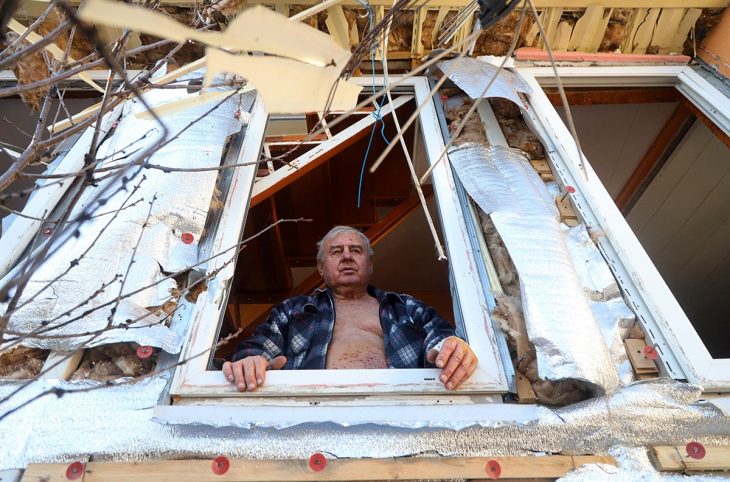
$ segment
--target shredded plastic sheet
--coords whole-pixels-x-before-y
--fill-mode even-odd
[[[548,380],[570,379],[581,380],[600,390],[611,391],[618,386],[618,377],[597,322],[588,304],[559,226],[559,215],[551,196],[523,153],[509,148],[471,143],[466,143],[450,151],[449,158],[466,190],[484,212],[490,215],[511,256],[520,278],[523,308],[528,335],[536,350],[539,376]]]
[[[438,62],[439,68],[462,90],[473,99],[477,99],[481,97],[500,97],[510,100],[518,105],[527,107],[517,92],[532,94],[532,88],[520,76],[507,70],[499,68],[487,62],[467,57]],[[482,94],[490,81],[496,74],[496,78],[484,96]]]
[[[177,353],[183,340],[166,326],[161,315],[154,314],[147,308],[161,305],[170,299],[170,291],[177,286],[174,280],[165,278],[166,274],[189,267],[197,261],[197,251],[218,174],[216,170],[197,172],[167,172],[133,166],[124,168],[124,177],[114,175],[85,190],[69,218],[73,220],[88,215],[92,216],[80,225],[77,238],[71,228],[51,249],[51,253],[35,271],[22,295],[19,306],[29,302],[10,316],[9,331],[13,333],[30,333],[42,328],[49,337],[24,337],[22,344],[29,346],[67,351],[109,343],[131,341]],[[234,115],[236,110],[248,111],[253,104],[254,93],[206,102],[162,119],[170,137],[179,136],[155,152],[147,161],[151,164],[181,168],[213,167],[220,164],[226,138],[240,129],[241,125]],[[105,167],[127,163],[147,147],[162,139],[163,131],[158,121],[138,119],[134,113],[147,109],[139,99],[127,101],[122,118],[114,134],[101,145],[97,156]],[[187,93],[185,89],[161,89],[142,94],[151,106],[198,95]],[[117,303],[113,301],[121,294],[135,293]],[[220,103],[220,105],[198,122],[191,124]],[[116,328],[106,329],[109,322]]]
[[[685,444],[693,439],[709,446],[730,444],[730,419],[713,405],[699,401],[701,390],[697,387],[666,379],[635,383],[612,394],[556,410],[537,406],[535,420],[527,424],[495,422],[484,424],[475,423],[466,428],[434,423],[429,428],[415,429],[399,427],[397,419],[390,425],[365,424],[347,427],[347,420],[335,420],[331,423],[308,423],[292,426],[292,422],[303,418],[306,407],[288,410],[290,416],[278,425],[262,426],[249,419],[249,428],[240,427],[246,420],[231,420],[229,426],[215,428],[199,424],[161,424],[153,419],[153,410],[167,382],[165,376],[126,385],[106,387],[86,392],[43,396],[0,422],[0,434],[4,442],[0,448],[0,470],[23,468],[29,463],[66,462],[85,460],[141,461],[168,458],[211,458],[223,454],[229,457],[260,459],[307,458],[314,452],[328,453],[335,457],[394,457],[427,454],[454,456],[528,455],[537,453],[598,454],[620,447]],[[101,386],[93,382],[78,383],[37,381],[0,406],[0,417],[11,407],[53,388],[82,389]],[[1,399],[18,384],[2,384],[0,388]],[[474,400],[486,413],[494,406]],[[587,468],[591,476],[601,469]]]

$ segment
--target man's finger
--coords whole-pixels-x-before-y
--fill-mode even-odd
[[[453,372],[445,384],[448,389],[455,389],[459,387],[463,381],[464,381],[469,377],[471,368],[475,358],[470,351],[467,351],[461,362]]]
[[[227,361],[223,364],[222,370],[223,374],[227,381],[232,382],[234,382],[235,379],[233,374],[232,363]]]
[[[278,370],[284,367],[287,361],[286,357],[282,355],[274,358],[269,363],[268,369],[277,370]]]
[[[454,372],[460,365],[465,355],[463,347],[459,343],[453,351],[448,359],[448,361],[442,370],[440,378],[443,383],[447,384],[447,388],[453,388],[453,386],[448,386],[449,380]]]
[[[442,368],[446,366],[447,362],[450,357],[452,353],[458,345],[459,339],[454,337],[450,337],[444,341],[443,345],[436,359],[436,363],[435,364],[438,368]]]
[[[238,361],[232,364],[232,369],[234,376],[234,380],[239,391],[245,391],[245,386],[246,388],[245,382],[243,366],[243,361]]]
[[[256,380],[255,357],[248,357],[243,359],[244,371],[244,375],[245,379],[244,381],[247,390],[252,391],[257,387]]]
[[[269,363],[268,360],[260,356],[255,356],[254,359],[254,366],[255,370],[254,375],[256,386],[261,386],[265,382],[266,370]]]

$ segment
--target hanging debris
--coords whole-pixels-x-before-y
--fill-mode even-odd
[[[34,378],[40,373],[45,362],[49,354],[49,350],[19,346],[0,353],[0,378],[5,379],[29,379]]]
[[[608,22],[604,36],[598,50],[600,52],[612,52],[619,51],[627,33],[627,27],[631,14],[631,9],[615,9],[612,14]]]
[[[26,85],[45,80],[50,77],[50,71],[47,63],[45,51],[40,51],[25,56],[13,65],[12,70],[20,85]],[[43,100],[49,91],[49,86],[38,87],[38,88],[21,92],[20,96],[23,102],[28,105],[34,110],[39,111]],[[16,41],[19,37],[15,32],[8,32],[6,35],[9,43]],[[28,47],[30,44],[24,40],[13,50],[16,51]]]
[[[487,55],[502,56],[507,55],[519,22],[520,12],[514,11],[491,27],[483,31],[476,40],[474,51],[474,55]],[[531,16],[526,16],[523,22],[515,49],[533,45],[528,45],[526,38],[534,22]]]
[[[517,106],[512,102],[503,99],[495,98],[490,98],[489,101],[495,114],[509,146],[523,151],[533,160],[545,159],[545,150],[540,140],[529,128],[525,122]]]

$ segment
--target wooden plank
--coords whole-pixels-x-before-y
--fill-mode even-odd
[[[562,21],[558,24],[553,46],[551,46],[553,50],[559,51],[563,51],[567,50],[570,42],[571,36],[573,30],[573,26],[569,22],[565,21]]]
[[[645,54],[650,44],[653,35],[657,20],[661,10],[660,8],[650,8],[645,17],[640,21],[635,33],[632,37],[631,49],[630,53],[639,54]]]
[[[725,8],[728,4],[727,0],[602,0],[601,4],[606,8],[642,8],[665,7],[704,8]],[[574,9],[586,8],[592,1],[586,0],[532,0],[536,8],[551,8],[558,7]],[[296,2],[289,0],[249,0],[247,4],[259,4],[274,5],[278,3],[287,3],[299,5],[316,5],[322,0],[300,0]],[[445,6],[452,8],[460,8],[470,3],[471,0],[431,0],[428,6],[434,8]],[[166,5],[194,6],[200,0],[161,0],[159,4]],[[392,0],[370,0],[369,5],[392,7]],[[360,7],[363,5],[357,0],[343,0],[342,5]],[[78,5],[81,0],[70,0],[71,4]]]
[[[648,13],[648,8],[633,8],[630,13],[629,19],[626,26],[626,32],[621,44],[620,51],[624,53],[632,53],[634,48],[634,40],[637,30],[642,24]]]
[[[49,355],[44,364],[42,370],[42,378],[47,379],[68,380],[79,365],[84,353],[83,348],[70,353],[53,352]]]
[[[405,457],[399,458],[327,459],[324,468],[318,471],[311,470],[309,459],[291,460],[230,460],[230,467],[224,475],[217,475],[212,470],[212,460],[177,460],[134,462],[88,462],[83,482],[107,481],[142,482],[156,481],[199,482],[225,480],[248,481],[288,481],[367,480],[484,478],[488,477],[487,464],[497,462],[501,470],[500,479],[547,477],[562,477],[570,471],[585,464],[598,463],[616,465],[615,458],[608,456],[552,456],[467,457]],[[68,464],[30,464],[22,481],[66,481],[65,472]]]
[[[367,135],[372,125],[376,120],[374,116],[369,115],[324,142],[268,176],[261,179],[255,184],[250,203],[251,208],[293,182]],[[386,104],[381,111],[381,116],[385,116],[412,99],[414,96],[401,96],[393,100],[393,104]]]
[[[682,20],[677,28],[674,32],[674,35],[669,47],[669,53],[673,53],[682,54],[684,43],[688,35],[690,30],[695,24],[702,12],[702,9],[696,8],[689,8],[686,12]]]
[[[658,369],[655,361],[646,357],[643,350],[647,346],[643,339],[625,339],[624,344],[632,366],[637,373],[647,374],[650,373],[658,373]]]
[[[566,196],[561,199],[560,197],[556,199],[556,205],[560,214],[561,221],[565,219],[577,219],[577,216],[574,210],[570,200],[570,196]]]
[[[545,160],[530,160],[530,163],[535,170],[540,174],[547,174],[552,173],[549,163]]]
[[[686,9],[682,8],[665,8],[661,11],[651,42],[651,46],[659,50],[654,53],[663,54],[668,54],[676,33],[685,15]]]
[[[529,380],[522,373],[515,371],[515,381],[518,399],[518,403],[523,404],[534,404],[537,400],[536,395],[533,389]]]
[[[662,159],[666,160],[668,150],[677,136],[691,119],[691,111],[681,102],[671,115],[658,135],[632,174],[615,200],[617,206],[621,211],[629,209],[635,200],[640,188],[648,179],[648,177]]]
[[[575,50],[587,52],[593,52],[597,50],[606,28],[612,10],[608,10],[606,14],[603,7],[598,5],[589,5],[582,17],[577,21],[573,29],[570,40],[568,44],[568,50]]]
[[[349,31],[347,21],[343,9],[341,5],[336,5],[327,9],[327,17],[325,23],[330,34],[338,45],[344,49],[349,50],[350,41],[349,40]]]
[[[659,446],[651,448],[651,455],[657,469],[661,471],[707,471],[730,470],[730,447],[726,446],[704,446],[705,454],[703,458],[699,459],[690,457],[687,452],[687,446]]]

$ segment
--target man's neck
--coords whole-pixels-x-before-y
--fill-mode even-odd
[[[332,293],[335,300],[350,301],[358,300],[369,296],[366,285],[366,287],[349,287],[334,289],[331,288]]]

